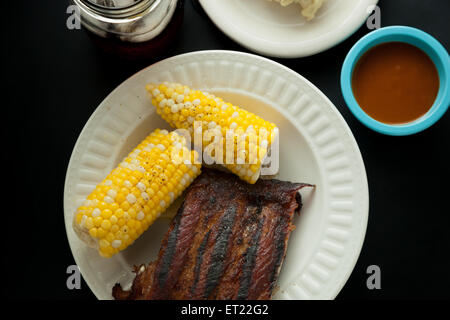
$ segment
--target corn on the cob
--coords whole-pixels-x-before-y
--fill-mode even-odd
[[[75,214],[74,221],[74,229],[81,239],[90,245],[97,248],[101,256],[109,257],[126,248],[135,241],[193,180],[200,172],[200,164],[195,164],[195,160],[198,156],[195,151],[189,151],[186,147],[186,139],[176,133],[157,129],[143,140],[95,189],[78,209]]]
[[[207,129],[202,135],[202,147],[204,152],[210,142],[219,148],[213,148],[211,154],[216,160],[215,151],[222,149],[222,154],[217,156],[225,167],[249,183],[255,183],[259,177],[262,165],[270,146],[278,135],[278,129],[275,124],[266,121],[252,113],[226,102],[219,98],[206,92],[191,89],[181,84],[164,82],[158,85],[149,83],[146,88],[150,95],[152,103],[156,108],[158,114],[174,128],[189,130],[192,139],[198,145],[195,136],[199,129],[193,125],[196,121],[200,122],[203,128]],[[232,135],[231,142],[227,137],[227,133]],[[233,144],[231,148],[227,149],[227,145]]]

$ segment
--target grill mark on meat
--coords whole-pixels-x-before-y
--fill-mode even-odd
[[[239,205],[237,209],[237,216],[229,242],[230,249],[228,250],[226,258],[224,262],[224,270],[219,285],[207,299],[217,299],[221,300],[228,299],[236,299],[237,294],[239,287],[239,282],[244,263],[244,254],[250,244],[252,235],[256,230],[257,226],[256,224],[248,224],[247,221],[258,211],[257,207],[250,204],[247,206],[243,205],[240,201],[236,201]]]
[[[211,258],[210,266],[207,273],[206,280],[205,289],[203,297],[207,299],[219,282],[221,275],[222,277],[224,260],[227,252],[229,239],[232,232],[232,230],[236,213],[236,207],[234,204],[227,208],[223,216],[218,229],[218,234],[215,240],[215,243]]]
[[[211,211],[206,211],[204,218],[205,220],[208,219],[208,223],[204,225],[202,230],[199,230],[204,236],[206,232],[210,232],[209,238],[208,238],[202,260],[202,267],[199,272],[199,278],[194,292],[190,295],[189,299],[204,299],[204,294],[206,286],[208,271],[211,264],[212,259],[212,255],[214,248],[215,244],[215,240],[218,235],[220,222],[225,212],[225,209],[218,206],[214,212],[214,214],[206,214]],[[207,188],[207,193],[213,192],[212,191],[209,185]]]
[[[252,242],[250,246],[245,253],[245,263],[243,269],[242,275],[241,276],[239,289],[237,297],[238,300],[246,299],[248,295],[251,280],[256,258],[256,254],[259,247],[259,243],[265,218],[263,217],[258,223],[257,229],[252,238]],[[258,207],[258,215],[261,211],[263,207]]]
[[[196,263],[194,271],[194,281],[191,287],[190,291],[191,295],[193,294],[196,288],[199,279],[200,273],[200,269],[202,264],[203,258],[208,240],[211,232],[211,230],[209,230],[206,235],[203,239],[200,245],[197,250],[197,254]]]
[[[208,195],[207,188],[203,187],[200,189],[195,189],[196,194],[204,194],[201,196],[196,198],[195,204],[193,201],[189,201],[189,206],[195,208],[191,211],[196,215],[196,225],[192,227],[192,241],[188,246],[186,256],[180,268],[182,270],[179,274],[175,284],[169,293],[170,299],[193,299],[195,292],[199,291],[200,281],[202,272],[208,265],[206,261],[208,250],[212,245],[207,242],[211,240],[212,233],[211,230],[211,225],[204,225],[205,216],[201,214],[204,209],[208,199],[205,195]],[[195,272],[197,261],[198,250],[208,232],[210,232],[209,239],[207,239],[202,259],[201,265],[199,269],[199,279],[195,286],[195,290],[192,292],[195,276]]]
[[[199,220],[198,210],[201,205],[200,201],[193,201],[189,207],[184,202],[171,225],[172,229],[167,239],[167,246],[171,250],[166,250],[160,258],[156,271],[156,276],[157,280],[149,296],[152,299],[170,299],[172,292],[176,291],[174,289],[186,264],[194,237],[196,228]],[[175,240],[175,244],[171,241]]]
[[[255,266],[251,275],[250,288],[246,299],[265,299],[269,298],[261,294],[268,293],[268,274],[271,268],[273,262],[275,226],[278,220],[277,215],[278,217],[281,213],[274,207],[269,206],[264,208],[262,214],[266,218],[262,227],[262,234],[265,236],[260,238],[260,239],[256,256]],[[273,216],[273,212],[275,212],[276,216]]]
[[[163,255],[161,259],[161,263],[157,269],[157,274],[158,274],[157,278],[158,286],[162,289],[164,288],[167,277],[169,272],[173,257],[175,253],[177,242],[176,242],[180,226],[181,214],[178,214],[183,210],[180,210],[175,217],[175,226],[170,233],[167,242],[166,248]]]
[[[279,216],[278,220],[280,220],[276,228],[274,244],[275,244],[274,266],[270,278],[270,286],[271,290],[273,289],[278,272],[285,254],[285,245],[286,245],[284,240],[286,236],[285,234],[286,224],[285,217]]]

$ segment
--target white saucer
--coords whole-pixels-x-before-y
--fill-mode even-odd
[[[370,13],[368,8],[376,4],[379,0],[327,0],[317,13],[313,20],[307,21],[301,14],[301,7],[297,4],[292,4],[283,8],[279,3],[265,0],[199,0],[205,11],[218,28],[239,44],[257,53],[273,57],[288,58],[294,58],[308,56],[324,51],[340,43],[357,30],[366,20]]]

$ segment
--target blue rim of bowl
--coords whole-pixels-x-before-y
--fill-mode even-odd
[[[355,117],[367,127],[380,133],[395,136],[399,136],[415,134],[428,128],[440,119],[448,109],[450,102],[450,58],[445,48],[434,38],[430,35],[418,29],[404,26],[389,26],[373,31],[363,37],[354,45],[345,58],[341,72],[341,89],[347,105]],[[370,49],[377,45],[386,42],[405,42],[417,47],[426,53],[434,63],[438,72],[440,84],[438,93],[434,103],[428,112],[417,120],[408,123],[395,125],[380,122],[372,118],[364,112],[358,104],[353,94],[352,87],[352,76],[354,67],[362,55]]]

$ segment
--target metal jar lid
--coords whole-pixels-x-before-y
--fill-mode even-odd
[[[144,42],[152,39],[161,33],[170,21],[176,8],[177,0],[71,0],[80,8],[80,14],[81,22],[85,28],[98,35],[106,38],[111,37],[118,38],[123,41],[134,42]]]

